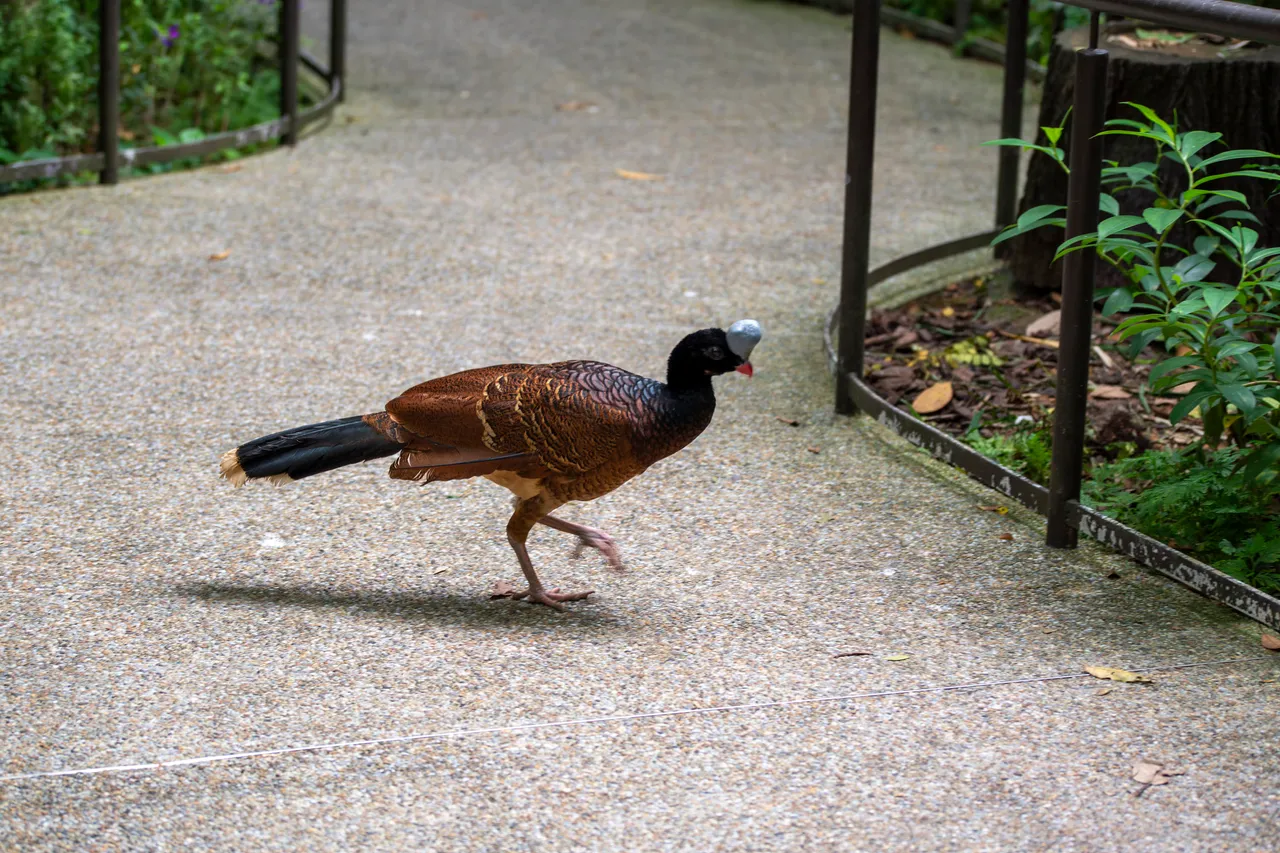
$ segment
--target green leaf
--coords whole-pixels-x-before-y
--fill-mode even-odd
[[[1236,300],[1237,292],[1230,290],[1205,288],[1200,291],[1204,301],[1210,312],[1210,317],[1217,317],[1228,306]]]
[[[1157,234],[1161,234],[1167,230],[1181,217],[1182,213],[1181,209],[1169,209],[1147,208],[1143,214],[1143,218],[1153,229]]]
[[[1174,274],[1178,275],[1184,283],[1193,283],[1202,281],[1217,265],[1212,259],[1197,254],[1183,257],[1173,268]]]
[[[993,145],[1012,146],[1039,152],[1045,154],[1061,164],[1064,159],[1064,153],[1061,149],[1054,147],[1048,147],[1039,145],[1019,139],[1004,138],[981,143],[981,145]]]
[[[1156,393],[1163,393],[1176,386],[1191,382],[1196,382],[1213,378],[1213,374],[1209,369],[1202,367],[1177,374],[1164,376],[1158,380],[1151,380],[1152,390]]]
[[[1042,127],[1041,129],[1044,133],[1050,144],[1056,146],[1063,132],[1063,127]]]
[[[1132,107],[1141,113],[1165,134],[1168,144],[1173,145],[1175,142],[1175,135],[1171,126],[1157,115],[1154,111],[1144,105],[1133,102],[1124,102],[1125,105]]]
[[[1120,210],[1118,201],[1111,195],[1106,193],[1101,193],[1099,200],[1099,208],[1100,210],[1113,216],[1118,215]]]
[[[1132,179],[1136,184],[1141,179],[1154,175],[1158,169],[1158,164],[1153,161],[1146,161],[1130,165],[1125,169]],[[1136,175],[1137,179],[1132,178]]]
[[[1242,170],[1230,172],[1214,174],[1198,179],[1191,187],[1197,187],[1207,182],[1226,178],[1239,177],[1245,177],[1256,178],[1275,181],[1280,181],[1280,175],[1272,172],[1253,170]]]
[[[1211,220],[1201,219],[1192,220],[1216,232],[1228,241],[1229,244],[1238,249],[1240,248],[1239,240],[1234,228],[1230,230]]]
[[[1100,241],[1112,235],[1136,225],[1142,224],[1145,220],[1141,217],[1130,215],[1116,215],[1108,218],[1099,223],[1097,234]]]
[[[1206,146],[1221,139],[1223,134],[1203,131],[1191,131],[1181,136],[1178,140],[1178,151],[1185,158],[1190,158]]]
[[[1200,362],[1200,357],[1196,355],[1186,355],[1165,359],[1154,366],[1148,376],[1148,382],[1153,383],[1157,380],[1171,371],[1192,365]]]
[[[1280,155],[1255,149],[1239,149],[1223,152],[1203,160],[1199,165],[1202,169],[1207,166],[1222,162],[1233,160],[1259,158],[1276,158],[1280,159]]]
[[[1196,294],[1175,304],[1170,311],[1170,314],[1180,317],[1184,317],[1196,313],[1207,306],[1204,296],[1200,294]]]
[[[1219,387],[1219,391],[1226,400],[1236,406],[1246,417],[1258,406],[1254,393],[1247,387],[1240,384],[1227,384]]]
[[[1093,231],[1089,233],[1078,235],[1062,242],[1057,249],[1054,260],[1056,260],[1067,253],[1092,244],[1096,239],[1096,235]]]
[[[1241,192],[1230,190],[1217,190],[1189,189],[1183,193],[1182,198],[1184,204],[1204,196],[1216,196],[1239,202],[1247,207],[1248,203],[1246,198]]]
[[[1217,354],[1219,359],[1233,357],[1245,352],[1249,352],[1261,345],[1242,339],[1235,339],[1227,342],[1220,347]]]
[[[1215,215],[1215,219],[1242,220],[1252,222],[1261,226],[1262,224],[1258,217],[1246,210],[1229,210]]]
[[[1028,229],[1032,224],[1062,210],[1066,210],[1064,205],[1050,205],[1046,204],[1033,207],[1021,214],[1016,221],[1016,227],[1022,230]]]
[[[1207,257],[1211,256],[1217,249],[1220,244],[1219,239],[1208,235],[1203,235],[1195,238],[1193,245],[1197,254]]]
[[[1170,424],[1176,424],[1184,418],[1204,400],[1214,393],[1212,387],[1204,387],[1209,383],[1201,382],[1196,387],[1174,406],[1169,416]]]
[[[1126,288],[1120,287],[1115,289],[1107,299],[1102,308],[1101,313],[1105,316],[1109,316],[1128,311],[1134,305],[1134,297],[1131,291]]]
[[[1264,474],[1274,474],[1275,470],[1280,467],[1280,442],[1274,441],[1250,453],[1245,457],[1244,476],[1246,480],[1253,481],[1261,479]]]
[[[1129,119],[1110,119],[1105,122],[1105,126],[1109,127],[1113,126],[1126,127],[1141,130],[1146,130],[1149,126],[1137,121]]]

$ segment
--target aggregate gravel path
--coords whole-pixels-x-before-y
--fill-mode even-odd
[[[1257,625],[1102,550],[1049,551],[1031,514],[981,512],[999,498],[923,457],[867,420],[833,417],[820,330],[838,280],[848,21],[814,9],[741,0],[475,0],[425,3],[352,3],[350,99],[331,124],[297,146],[219,168],[0,200],[1,577],[0,774],[128,764],[424,733],[471,734],[165,768],[0,781],[0,848],[8,850],[1134,850],[1268,851],[1280,848],[1280,660],[1261,658]],[[686,331],[747,316],[765,324],[755,377],[720,380],[717,420],[694,445],[613,494],[565,513],[615,533],[631,572],[617,576],[555,531],[535,530],[530,552],[548,582],[599,590],[566,615],[486,596],[491,583],[519,577],[503,535],[508,497],[486,481],[413,488],[387,479],[382,461],[282,488],[230,489],[215,476],[221,451],[278,428],[374,410],[411,383],[458,369],[505,361],[593,357],[659,376],[668,350]],[[996,135],[999,69],[884,32],[875,258],[982,229],[991,218],[995,153],[976,144]],[[1241,660],[1151,674],[1154,684],[1107,684],[1088,677],[989,685],[1079,673],[1086,664],[1133,667]],[[1130,776],[1140,758],[1184,772],[1146,791]],[[767,707],[601,721],[596,718],[747,704]],[[323,4],[308,4],[308,22],[323,47]],[[617,169],[661,176],[628,181]]]

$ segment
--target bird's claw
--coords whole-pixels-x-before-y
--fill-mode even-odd
[[[565,611],[562,602],[585,600],[590,595],[595,593],[594,589],[582,592],[561,593],[558,587],[552,590],[538,589],[527,589],[511,593],[509,597],[515,600],[527,599],[532,603],[542,604],[558,611]]]
[[[625,568],[620,558],[620,552],[614,540],[604,531],[592,529],[588,532],[580,535],[573,556],[577,558],[581,557],[585,548],[590,547],[596,549],[607,559],[609,568],[617,572],[624,572]]]

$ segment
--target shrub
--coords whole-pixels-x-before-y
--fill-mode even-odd
[[[1272,594],[1280,592],[1280,526],[1276,514],[1276,503],[1280,498],[1280,488],[1276,484],[1260,487],[1246,480],[1240,465],[1240,450],[1227,447],[1198,459],[1172,451],[1152,452],[1095,468],[1083,487],[1084,502],[1125,523],[1211,563],[1224,572]]]
[[[186,132],[213,133],[270,119],[278,113],[278,73],[263,47],[274,36],[277,14],[273,0],[123,0],[120,47],[121,81],[119,134],[125,145],[158,143]],[[97,141],[97,78],[98,0],[0,0],[0,158],[11,162],[95,150]]]
[[[1117,199],[1104,192],[1099,205],[1108,215],[1095,230],[1062,243],[1057,258],[1071,251],[1092,250],[1123,274],[1128,284],[1099,293],[1105,315],[1125,314],[1115,333],[1130,342],[1131,357],[1153,343],[1168,354],[1151,371],[1147,379],[1153,393],[1165,393],[1177,386],[1193,385],[1169,415],[1173,424],[1196,412],[1204,423],[1204,443],[1192,452],[1215,451],[1224,439],[1241,448],[1240,464],[1249,482],[1271,483],[1280,464],[1280,362],[1280,249],[1257,246],[1258,233],[1243,223],[1256,221],[1242,193],[1222,187],[1221,181],[1235,178],[1280,184],[1280,156],[1259,150],[1224,150],[1211,153],[1223,135],[1197,130],[1183,133],[1142,105],[1131,104],[1142,118],[1109,120],[1105,133],[1135,136],[1152,141],[1153,160],[1130,164],[1108,163],[1102,174],[1103,186],[1114,191],[1143,189],[1155,200],[1139,215],[1121,214]],[[1027,211],[997,238],[997,242],[1038,227],[1063,225],[1062,205],[1042,205]],[[1039,146],[1008,138],[994,142],[1033,149],[1052,157],[1067,170],[1064,152],[1056,146],[1064,128],[1043,128],[1050,146]],[[1179,222],[1188,222],[1199,232],[1189,249],[1170,239]],[[1181,189],[1173,190],[1169,171],[1159,168],[1165,162],[1175,164]],[[1207,280],[1221,269],[1233,271],[1234,283]]]

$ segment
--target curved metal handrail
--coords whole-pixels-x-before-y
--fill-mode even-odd
[[[1016,148],[1002,147],[997,182],[996,229],[928,247],[871,269],[869,254],[880,13],[880,0],[852,0],[854,13],[841,296],[823,331],[828,362],[836,376],[836,410],[841,413],[866,412],[911,442],[1047,517],[1047,545],[1073,548],[1078,531],[1109,545],[1140,562],[1262,623],[1280,629],[1280,600],[1082,505],[1078,499],[1083,453],[1094,270],[1075,252],[1076,263],[1064,273],[1063,314],[1051,481],[1048,489],[991,461],[968,446],[880,398],[862,378],[867,294],[872,285],[930,262],[982,246],[1015,217],[1019,157]],[[1173,26],[1280,43],[1280,12],[1219,0],[1065,0],[1092,11],[1090,48],[1077,54],[1072,140],[1072,177],[1067,206],[1067,237],[1095,229],[1100,188],[1086,177],[1102,170],[1097,135],[1103,128],[1107,52],[1097,47],[1101,11],[1115,12]],[[1001,136],[1019,136],[1026,69],[1024,45],[1029,0],[1010,0]]]
[[[935,458],[961,470],[974,479],[1044,516],[1048,508],[1048,489],[986,457],[959,440],[897,407],[877,394],[862,378],[851,372],[840,378],[835,338],[840,308],[838,304],[830,313],[823,329],[823,340],[829,371],[846,386],[858,409],[911,444],[930,453]],[[1280,630],[1280,600],[1127,526],[1078,501],[1068,501],[1068,522],[1081,532],[1144,565],[1263,624]],[[870,271],[869,278],[876,284],[921,266],[975,248],[968,243],[986,235],[975,235],[901,256]]]

